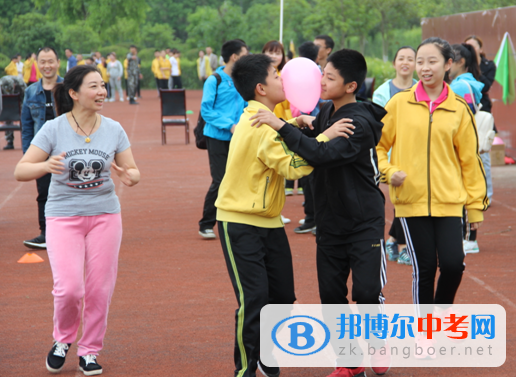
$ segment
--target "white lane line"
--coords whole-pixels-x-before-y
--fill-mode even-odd
[[[133,138],[135,130],[137,116],[139,108],[139,106],[136,106],[136,110],[133,119],[133,123],[131,127],[130,134],[128,135],[130,143],[133,139]],[[120,197],[121,197],[124,190],[124,186],[126,186],[121,182],[119,182],[117,195],[120,201]]]
[[[11,192],[6,198],[0,205],[0,209],[2,209],[4,205],[12,199],[16,193],[20,190],[23,185],[23,182],[20,182],[16,188],[11,191]]]
[[[481,286],[496,296],[502,301],[513,308],[514,309],[516,309],[516,304],[514,303],[508,298],[502,294],[498,292],[493,288],[480,279],[474,276],[471,273],[467,272],[464,274],[467,276],[479,285]]]
[[[492,202],[500,204],[505,207],[511,210],[516,212],[516,208],[510,206],[498,200],[493,199]]]

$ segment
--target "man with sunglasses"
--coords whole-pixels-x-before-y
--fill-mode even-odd
[[[27,151],[35,135],[48,120],[54,119],[56,115],[53,95],[52,90],[58,82],[62,82],[63,78],[58,75],[60,62],[57,52],[51,47],[44,47],[38,51],[37,58],[37,63],[40,71],[43,77],[37,82],[27,88],[24,99],[22,109],[22,148],[24,153]],[[51,173],[46,175],[36,180],[38,195],[37,199],[38,207],[38,217],[41,234],[33,239],[24,241],[24,245],[30,248],[37,249],[46,249],[46,244],[45,233],[46,229],[45,214],[45,205],[47,200],[51,177]]]

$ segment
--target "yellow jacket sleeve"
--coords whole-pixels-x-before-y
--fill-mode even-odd
[[[485,172],[483,166],[478,150],[478,140],[475,119],[469,107],[464,106],[465,109],[459,129],[453,140],[461,166],[463,183],[467,194],[467,198],[465,207],[468,212],[468,222],[473,223],[483,221],[483,213],[487,208],[489,201],[487,195],[487,188]]]
[[[376,148],[379,168],[381,175],[381,181],[390,184],[392,175],[396,172],[402,170],[398,167],[393,165],[389,162],[388,153],[395,141],[396,135],[396,119],[393,115],[395,111],[395,108],[389,108],[389,104],[393,102],[389,102],[386,107],[387,113],[382,120],[384,124],[382,131],[382,136]]]
[[[308,175],[313,171],[313,167],[308,164],[308,162],[298,155],[291,151],[284,142],[280,135],[272,129],[262,135],[258,149],[258,158],[263,164],[272,169],[282,176],[289,180],[296,180]]]
[[[158,59],[154,59],[152,62],[151,69],[153,73],[156,78],[160,78],[161,77],[161,73],[159,68],[159,63]]]
[[[205,60],[206,77],[209,77],[213,73],[210,65],[209,58],[206,58],[205,56],[204,62]]]
[[[12,60],[7,67],[5,69],[6,75],[8,75],[17,76],[18,74],[17,68],[15,63]]]

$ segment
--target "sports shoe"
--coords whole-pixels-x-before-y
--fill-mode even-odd
[[[137,105],[139,104],[136,100],[132,99],[130,99],[129,104],[132,105]]]
[[[289,224],[291,221],[291,219],[287,218],[282,215],[281,214],[281,218],[284,224]]]
[[[309,223],[311,224],[304,223],[304,224],[294,229],[294,232],[298,234],[302,234],[309,233],[316,227],[314,223]]]
[[[304,195],[304,191],[302,187],[299,187],[297,190],[297,195]]]
[[[276,377],[280,376],[280,368],[278,367],[270,367],[266,366],[259,361],[258,360],[258,365],[257,363],[258,368],[263,375],[267,377]]]
[[[295,195],[293,193],[293,189],[291,188],[285,188],[285,196],[291,196]]]
[[[27,240],[23,241],[23,244],[28,247],[34,249],[46,249],[46,239],[44,234],[40,234],[40,235],[30,240]]]
[[[352,369],[348,368],[341,367],[337,367],[334,372],[327,376],[328,377],[366,377],[365,371],[365,367],[360,367]]]
[[[390,348],[387,343],[383,346],[385,347],[385,354],[382,353],[382,347],[378,350],[372,355],[370,355],[370,367],[373,372],[377,375],[382,375],[386,374],[389,370],[391,365],[391,357]]]
[[[97,363],[96,359],[96,355],[87,355],[85,356],[80,356],[79,359],[79,368],[83,373],[84,375],[89,376],[98,375],[102,374],[102,367]]]
[[[13,150],[14,148],[14,146],[12,142],[8,143],[5,147],[4,145],[3,150]]]
[[[427,339],[425,334],[418,334],[416,337],[416,341],[414,351],[414,357],[417,359],[436,359],[436,354],[434,345],[435,341],[434,339]],[[428,349],[433,349],[433,354],[428,353]]]
[[[214,233],[213,229],[203,229],[205,230],[201,230],[198,232],[203,238],[210,239],[215,239],[216,237],[215,233]]]
[[[124,102],[124,99],[122,98],[121,97],[119,101],[121,102]]]
[[[479,253],[479,250],[478,243],[475,239],[475,241],[464,241],[463,247],[464,245],[464,251],[466,254],[473,253]]]
[[[63,367],[67,353],[71,344],[62,343],[55,341],[53,346],[47,356],[46,363],[46,369],[52,373],[59,373]]]
[[[412,265],[409,254],[408,253],[405,247],[404,249],[402,249],[397,260],[398,265],[399,264],[408,265]]]
[[[305,223],[305,219],[301,219],[300,221],[299,219],[299,224],[302,225]]]
[[[400,254],[399,253],[398,243],[396,241],[392,242],[393,241],[387,241],[386,246],[387,260],[396,262],[398,259]]]
[[[311,231],[313,232],[311,232],[313,236],[316,236],[317,235],[316,231],[316,227]]]

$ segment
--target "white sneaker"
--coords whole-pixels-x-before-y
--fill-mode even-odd
[[[282,215],[281,214],[281,218],[284,224],[288,224],[292,221],[291,220],[287,218]]]
[[[122,98],[120,98],[120,102],[124,102],[124,99]]]
[[[214,233],[213,229],[206,229],[198,232],[203,238],[208,239],[215,239],[216,237],[215,233]]]
[[[108,101],[111,102],[115,102],[115,98],[112,98]]]
[[[300,221],[299,219],[299,224],[303,225],[305,223],[305,219],[301,219]]]
[[[478,243],[475,239],[475,241],[465,241],[463,245],[464,247],[464,251],[466,254],[471,253],[479,253],[479,250]]]

